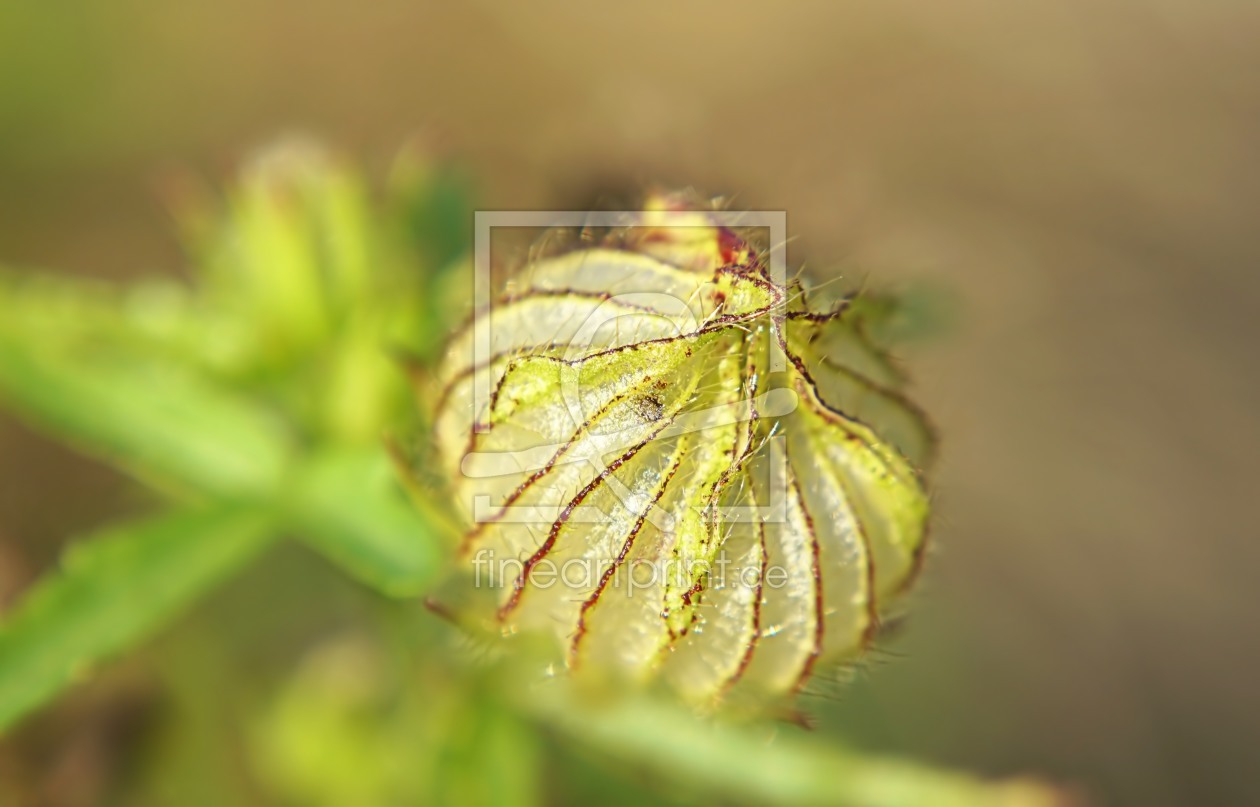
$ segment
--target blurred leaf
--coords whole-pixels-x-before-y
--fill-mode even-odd
[[[318,382],[325,390],[320,403],[323,413],[321,421],[322,430],[335,442],[373,446],[379,453],[383,426],[405,419],[411,398],[408,380],[400,361],[389,355],[383,347],[381,338],[371,327],[348,329],[337,351],[323,362]],[[372,311],[363,311],[363,318],[371,317]]]
[[[406,795],[406,759],[415,752],[414,743],[396,742],[388,722],[394,710],[384,710],[380,660],[364,642],[349,640],[321,645],[306,659],[254,730],[255,761],[266,783],[295,802],[312,805],[333,805],[359,803],[387,803]]]
[[[86,348],[67,350],[30,343],[0,324],[0,398],[22,415],[58,437],[154,483],[225,497],[255,495],[274,488],[286,466],[288,447],[281,427],[258,409],[201,378],[184,366],[142,361],[112,352],[101,355]]]
[[[424,520],[400,490],[397,475],[382,448],[330,450],[307,461],[293,487],[287,504],[293,526],[306,541],[362,582],[382,593],[400,597],[415,596],[425,591],[442,569],[444,560],[441,539],[434,526]]]
[[[467,252],[473,240],[473,203],[470,178],[465,171],[454,165],[436,161],[418,144],[414,143],[401,151],[392,169],[390,179],[393,207],[400,213],[404,231],[426,265],[438,267],[446,266]]]
[[[459,804],[530,805],[540,802],[541,763],[535,731],[517,715],[500,707],[498,699],[482,698],[474,703],[475,711],[468,723],[453,725],[445,735],[458,737],[462,742],[451,743],[439,738],[441,753],[438,757],[445,774],[439,781],[441,789],[434,803]]]
[[[328,172],[328,157],[318,146],[301,140],[283,141],[258,153],[232,193],[229,215],[211,253],[213,271],[209,278],[223,295],[220,303],[246,305],[245,319],[254,326],[260,342],[249,346],[253,353],[263,355],[274,350],[286,358],[291,350],[316,346],[330,335],[330,302],[326,288],[318,227],[308,208],[323,190]]]
[[[164,278],[155,278],[123,286],[91,278],[67,276],[51,272],[14,273],[0,269],[0,330],[6,330],[26,343],[48,347],[87,343],[171,358],[197,358],[203,351],[204,334],[198,326],[192,293],[183,284]]]
[[[351,635],[324,642],[313,650],[267,708],[251,734],[251,756],[263,780],[290,802],[308,805],[377,804],[470,804],[529,805],[539,802],[539,764],[533,731],[515,715],[479,690],[474,677],[423,660],[420,669],[399,668],[366,636]]]
[[[100,661],[137,642],[171,621],[180,609],[251,559],[269,543],[270,520],[253,511],[228,506],[168,515],[108,529],[71,548],[63,558],[62,569],[38,583],[0,624],[0,730],[53,696]]]
[[[860,331],[876,345],[884,349],[890,349],[900,345],[929,343],[939,340],[954,329],[959,318],[960,304],[953,292],[946,287],[917,283],[907,285],[896,293],[876,292],[864,292],[851,300],[848,317],[858,325]]]
[[[322,272],[331,309],[341,317],[354,316],[362,302],[370,299],[380,281],[382,238],[375,228],[368,191],[361,177],[347,166],[331,160],[319,177],[312,177],[304,191],[308,214],[318,234]]]
[[[750,804],[801,805],[836,805],[840,807],[1046,807],[1068,803],[1064,796],[1046,785],[1032,780],[987,782],[971,775],[937,769],[906,760],[865,755],[816,736],[800,734],[793,726],[737,726],[702,720],[681,709],[644,697],[626,697],[599,703],[579,697],[572,687],[560,684],[532,687],[521,700],[522,707],[589,748],[616,755],[620,763],[646,768],[703,797],[705,803],[726,800]]]
[[[391,171],[389,197],[393,228],[412,256],[412,265],[403,267],[408,271],[394,273],[389,284],[404,296],[405,302],[388,331],[393,340],[419,358],[432,359],[445,342],[450,330],[463,316],[471,301],[472,283],[471,261],[468,256],[473,239],[473,203],[470,178],[462,168],[434,160],[421,144],[413,143],[399,154]]]

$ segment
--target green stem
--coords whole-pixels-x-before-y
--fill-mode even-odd
[[[787,729],[730,725],[704,720],[660,702],[644,698],[618,698],[616,704],[597,706],[578,699],[568,686],[559,683],[529,691],[522,708],[585,745],[615,755],[619,760],[655,771],[711,801],[733,800],[740,803],[881,807],[1047,807],[1072,803],[1068,793],[1033,779],[989,781],[970,774],[944,770],[903,759],[870,755],[832,744],[816,743]],[[755,760],[757,764],[732,764],[732,760]]]

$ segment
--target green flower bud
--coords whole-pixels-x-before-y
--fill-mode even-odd
[[[553,636],[570,672],[619,681],[663,680],[688,700],[709,707],[732,696],[763,700],[796,693],[820,665],[855,660],[872,639],[880,620],[914,576],[923,548],[930,505],[920,476],[934,443],[922,414],[903,397],[884,357],[841,306],[815,312],[803,287],[775,283],[761,254],[748,239],[699,212],[677,212],[674,199],[652,199],[641,221],[600,243],[533,260],[511,284],[512,290],[453,336],[440,369],[434,440],[455,504],[469,525],[458,552],[480,594],[467,607],[476,617],[508,634],[536,631]]]

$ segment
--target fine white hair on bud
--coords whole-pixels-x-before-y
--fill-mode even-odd
[[[470,573],[471,616],[506,633],[539,632],[553,636],[570,672],[621,680],[662,680],[686,699],[704,707],[741,697],[762,702],[796,693],[822,665],[855,661],[870,642],[882,617],[914,578],[924,547],[929,504],[922,477],[935,443],[926,419],[902,394],[903,378],[869,337],[850,299],[817,311],[801,284],[776,282],[750,236],[719,224],[706,211],[684,211],[676,196],[650,198],[643,219],[600,240],[531,259],[505,292],[454,335],[437,372],[435,443],[454,504],[467,523],[458,554]]]

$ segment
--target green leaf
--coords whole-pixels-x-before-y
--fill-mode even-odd
[[[402,493],[393,467],[382,448],[331,450],[305,461],[301,476],[295,481],[287,506],[291,524],[307,542],[366,585],[385,595],[403,597],[424,593],[442,569],[444,557],[436,527],[424,519]]]
[[[270,520],[256,512],[231,506],[171,514],[106,530],[67,550],[60,570],[41,580],[0,624],[0,731],[91,670],[93,665],[137,643],[171,621],[183,607],[250,560],[270,542]]]
[[[262,154],[233,195],[230,219],[231,234],[220,242],[229,249],[221,256],[219,283],[233,299],[246,301],[253,307],[248,311],[261,336],[267,336],[266,348],[300,348],[318,344],[329,336],[328,304],[319,271],[318,241],[311,222],[304,209],[303,185],[318,177],[322,154],[297,145],[291,148],[283,144]]]
[[[313,647],[252,726],[247,746],[259,780],[285,803],[330,807],[351,804],[488,804],[526,807],[539,802],[541,765],[531,725],[478,688],[476,676],[436,664],[441,655],[426,655],[418,668],[391,658],[369,637],[348,633]]]
[[[0,400],[51,434],[155,484],[222,497],[255,496],[274,488],[287,465],[288,448],[282,427],[255,407],[182,366],[142,360],[114,352],[91,351],[89,345],[73,349],[62,346],[38,345],[21,340],[0,325]]]
[[[206,352],[205,330],[191,289],[174,279],[155,277],[125,286],[93,278],[75,277],[47,271],[15,272],[0,266],[0,328],[26,343],[49,347],[54,345],[91,344],[152,356],[198,363]]]
[[[401,152],[391,172],[391,210],[401,218],[401,228],[426,265],[433,267],[447,266],[466,252],[473,239],[472,225],[474,208],[471,177],[460,167],[435,162],[418,147],[412,147]]]
[[[855,322],[860,332],[878,348],[888,349],[904,345],[931,343],[954,330],[959,319],[959,303],[948,288],[920,283],[907,286],[895,294],[865,292],[855,297],[850,303],[848,317]]]

